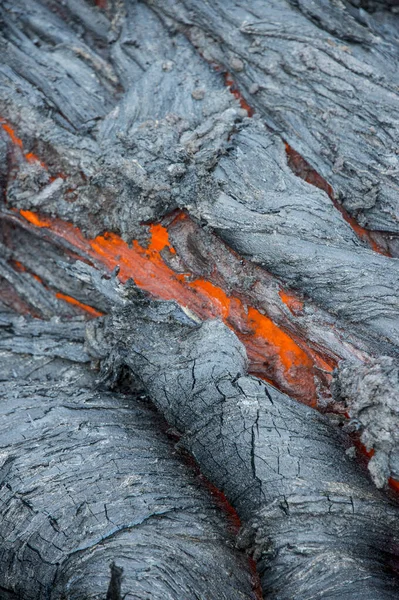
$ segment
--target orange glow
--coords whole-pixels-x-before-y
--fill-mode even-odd
[[[170,247],[169,240],[168,232],[166,228],[159,224],[154,224],[150,226],[151,240],[148,249],[153,252],[160,252],[166,247],[172,250]]]
[[[230,91],[239,102],[241,107],[247,111],[249,117],[253,117],[254,111],[250,105],[246,101],[237,87],[230,73],[227,72],[224,74],[225,84],[229,89]]]
[[[378,253],[389,256],[389,253],[387,252],[378,245],[371,236],[370,232],[358,224],[354,218],[350,216],[342,205],[332,196],[332,200],[335,207],[342,215],[344,219],[352,228],[360,239],[361,239],[365,242],[370,246],[372,250]]]
[[[12,128],[6,123],[2,122],[1,124],[3,129],[7,132],[11,139],[13,143],[22,149],[23,147],[23,143],[21,139],[17,137],[17,136]]]
[[[394,490],[398,495],[399,493],[399,481],[392,478],[389,478],[388,483],[392,490]]]
[[[136,240],[130,246],[114,233],[106,233],[91,240],[85,238],[80,230],[61,220],[41,217],[30,211],[20,211],[21,215],[33,225],[47,228],[73,245],[76,249],[101,263],[110,271],[119,266],[119,280],[123,283],[132,278],[138,286],[155,296],[167,300],[177,300],[179,304],[188,308],[201,319],[220,318],[234,331],[246,346],[252,372],[272,382],[284,391],[313,406],[316,402],[315,368],[318,363],[312,357],[312,353],[300,347],[296,341],[278,327],[267,317],[254,308],[247,308],[240,299],[229,295],[222,289],[202,279],[191,280],[190,275],[177,274],[165,264],[160,253],[165,248],[174,251],[170,246],[167,229],[161,224],[150,226],[151,240],[147,248],[143,248]]]
[[[23,144],[22,140],[18,137],[12,127],[6,123],[2,122],[1,124],[3,129],[5,130],[10,137],[13,143],[20,148],[23,149]],[[39,158],[34,154],[32,153],[28,153],[24,156],[28,162],[32,162],[36,161],[40,162]],[[42,162],[41,164],[44,166]]]
[[[358,440],[357,444],[355,439],[355,445],[359,450],[366,458],[367,462],[374,456],[375,452],[373,448],[369,450],[366,449],[366,446],[359,441]],[[391,489],[396,493],[399,494],[399,481],[391,477],[391,478],[388,479],[388,484]]]
[[[340,212],[344,219],[356,233],[358,237],[368,244],[373,251],[386,255],[390,255],[376,243],[368,230],[359,225],[354,218],[350,216],[342,205],[336,200],[333,189],[321,175],[316,172],[302,156],[287,143],[285,143],[285,147],[289,165],[295,174],[300,177],[308,183],[325,191],[329,196],[333,203],[335,208]]]
[[[355,445],[364,456],[366,457],[367,461],[371,459],[375,453],[374,449],[368,450],[366,449],[365,445],[360,442],[361,441],[357,442],[357,444],[355,440]],[[391,477],[388,480],[388,486],[397,494],[399,494],[399,481]]]
[[[360,444],[360,449],[363,454],[369,459],[370,459],[374,456],[375,452],[376,451],[372,448],[369,450],[367,450],[366,446],[362,444]]]
[[[93,317],[98,317],[103,316],[104,313],[101,312],[88,305],[82,303],[72,297],[59,292],[55,294],[58,299],[59,299],[69,303],[79,308],[88,313]]]
[[[36,274],[35,273],[31,273],[20,261],[14,260],[12,262],[14,267],[20,272],[25,272],[27,273],[40,283],[43,284],[43,282],[41,278]]]
[[[36,162],[40,163],[40,164],[43,168],[47,170],[47,165],[41,161],[37,155],[31,152],[26,154],[25,153],[25,158],[28,162],[32,163]],[[53,179],[55,178],[50,178]]]
[[[51,226],[51,219],[47,218],[39,218],[38,214],[28,210],[20,210],[20,214],[29,222],[37,227],[43,227],[50,228]]]
[[[284,304],[288,307],[291,312],[295,315],[302,312],[304,305],[302,301],[293,294],[280,290],[279,295]]]
[[[18,271],[22,272],[25,272],[27,270],[26,268],[20,261],[15,260],[13,261],[13,265]]]
[[[311,369],[313,365],[311,360],[301,348],[295,343],[293,339],[286,334],[269,319],[253,308],[248,307],[248,321],[255,338],[264,339],[274,345],[280,357],[281,362],[284,366],[285,374],[288,379],[295,378],[295,371],[307,366]]]
[[[91,240],[85,238],[79,229],[59,219],[43,218],[30,211],[20,211],[21,215],[33,225],[48,228],[56,235],[66,240],[77,249],[112,270],[119,265],[119,279],[123,283],[131,278],[140,287],[155,296],[167,300],[177,300],[179,304],[188,308],[201,319],[220,318],[235,332],[246,348],[250,364],[250,372],[263,378],[308,405],[317,406],[315,371],[322,369],[328,379],[335,365],[301,342],[301,346],[267,317],[252,307],[246,307],[239,298],[228,295],[223,289],[203,279],[191,279],[189,274],[177,274],[163,262],[160,252],[166,248],[174,252],[170,245],[167,229],[159,224],[150,227],[151,239],[148,247],[144,248],[134,241],[131,247],[116,234],[106,233]],[[100,312],[64,294],[56,293],[57,297],[81,308],[93,316],[101,316]],[[281,291],[280,297],[288,307],[302,310],[304,304],[292,294]],[[355,436],[353,442],[367,461],[373,456],[374,450],[368,451]],[[399,482],[390,478],[389,485],[394,491],[399,493]],[[182,218],[180,214],[175,218]]]
[[[289,165],[295,174],[310,184],[323,190],[333,199],[334,195],[333,189],[322,176],[317,173],[302,156],[287,143],[285,141],[285,148]]]
[[[220,490],[206,478],[203,475],[199,474],[199,476],[207,489],[213,497],[216,503],[226,512],[233,529],[234,533],[237,535],[242,525],[240,518],[237,512],[229,502],[226,497],[224,493]]]
[[[202,293],[206,294],[209,298],[217,307],[223,319],[227,319],[230,313],[231,300],[225,293],[222,289],[205,280],[199,279],[195,281],[188,284],[193,289],[198,291],[198,293]]]
[[[82,303],[74,298],[68,295],[64,294],[60,292],[56,292],[55,295],[58,299],[69,303],[79,308],[89,314],[94,318],[95,317],[103,316],[104,314],[90,306]],[[21,262],[17,260],[12,261],[14,267],[21,272],[26,272],[30,274],[33,278],[47,288],[47,287],[41,278],[36,274],[29,271]],[[33,215],[27,215],[30,217]]]
[[[0,117],[0,123],[2,127],[8,134],[10,138],[14,145],[18,146],[23,152],[23,144],[22,140],[18,137],[12,127],[8,124]],[[46,164],[40,160],[38,156],[32,152],[27,153],[23,155],[26,161],[30,163],[38,162],[44,169],[49,170]],[[65,175],[58,173],[56,176],[60,178],[65,179]],[[55,181],[56,177],[52,176],[50,178],[50,182]]]
[[[40,283],[43,284],[43,280],[36,274],[33,273],[31,274],[34,279]]]

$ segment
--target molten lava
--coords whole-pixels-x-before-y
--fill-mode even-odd
[[[90,306],[80,302],[74,298],[58,291],[55,295],[59,299],[69,303],[77,307],[86,312],[94,318],[101,316],[104,314]]]
[[[359,238],[368,244],[373,251],[389,256],[387,252],[377,244],[368,230],[359,225],[353,217],[349,215],[343,206],[336,200],[333,189],[322,176],[315,171],[304,158],[287,143],[285,143],[286,152],[288,160],[288,164],[294,173],[310,184],[323,190],[328,194],[336,209],[340,212],[344,219],[351,227],[355,232]]]
[[[8,134],[11,139],[12,143],[23,151],[23,144],[22,140],[18,137],[12,127],[1,119],[0,118],[0,123],[4,131]],[[41,163],[44,168],[46,168],[44,164],[40,160],[38,156],[31,152],[24,154],[24,158],[29,162],[33,162],[36,161]]]
[[[229,88],[230,91],[239,102],[241,107],[247,111],[248,117],[252,117],[254,113],[253,108],[248,104],[238,88],[230,73],[226,72],[224,76],[225,85]]]
[[[304,306],[303,302],[294,295],[285,291],[281,290],[279,293],[280,298],[287,306],[291,312],[295,315],[300,314],[303,310]]]
[[[161,253],[166,250],[171,254],[177,253],[170,244],[167,227],[161,224],[150,225],[151,240],[146,249],[134,240],[130,246],[115,233],[105,233],[93,239],[87,239],[78,228],[60,219],[42,217],[30,210],[21,210],[20,215],[33,226],[48,229],[56,236],[65,240],[71,245],[78,257],[85,261],[89,257],[112,271],[117,267],[119,280],[123,283],[132,278],[138,286],[155,296],[167,300],[174,300],[194,313],[201,319],[220,318],[235,332],[246,348],[250,364],[250,372],[262,377],[297,399],[312,406],[317,406],[317,372],[321,370],[330,375],[336,365],[317,353],[303,340],[296,340],[280,328],[269,318],[253,307],[248,307],[237,297],[227,294],[225,290],[204,279],[196,278],[190,273],[182,274],[174,272],[164,261]],[[358,225],[335,200],[332,188],[302,157],[286,144],[286,151],[293,171],[310,183],[325,190],[360,237],[367,240],[375,251],[381,251],[369,237],[369,233]],[[302,301],[291,292],[280,290],[279,295],[282,303],[295,315],[300,314],[304,307]],[[77,307],[94,317],[102,315],[98,310],[58,291],[56,297]],[[22,142],[7,123],[0,120],[1,125],[16,146],[23,152]],[[251,116],[252,110],[234,87],[232,91]],[[399,493],[399,482],[390,478],[390,487]],[[24,154],[26,161],[39,160],[33,153]],[[189,218],[181,213],[175,216],[174,220]],[[233,83],[226,74],[226,83],[232,88]],[[18,266],[22,270],[23,266],[20,262]]]
[[[136,240],[130,246],[117,235],[113,233],[106,233],[91,240],[85,238],[79,230],[71,225],[58,219],[43,218],[30,211],[20,211],[21,215],[34,226],[48,228],[56,235],[68,241],[74,248],[105,266],[110,271],[119,268],[118,278],[123,283],[132,278],[138,286],[155,296],[167,300],[174,300],[191,311],[201,319],[220,318],[234,331],[246,347],[250,363],[251,372],[272,382],[278,387],[308,404],[316,405],[315,369],[321,366],[320,360],[313,357],[312,352],[302,347],[291,337],[255,308],[245,306],[239,298],[229,295],[222,289],[203,279],[194,279],[190,273],[178,274],[165,264],[161,252],[166,249],[173,253],[169,242],[167,228],[159,224],[150,226],[151,240],[147,248],[142,247]],[[282,302],[291,304],[291,309],[300,309],[300,303],[290,293],[283,296]]]

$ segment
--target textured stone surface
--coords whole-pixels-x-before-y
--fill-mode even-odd
[[[333,393],[336,400],[344,404],[352,420],[352,425],[361,430],[361,440],[368,451],[374,451],[368,466],[369,470],[377,487],[383,487],[390,476],[399,481],[399,406],[398,402],[399,384],[399,375],[397,363],[391,357],[381,357],[370,361],[363,365],[355,365],[349,361],[343,361],[336,372],[333,388]]]
[[[238,543],[257,559],[265,597],[291,600],[396,598],[399,537],[397,507],[374,487],[354,459],[350,438],[334,429],[330,421],[248,374],[245,351],[232,332],[219,322],[196,323],[176,305],[141,299],[133,285],[121,286],[95,259],[45,227],[23,224],[12,209],[29,209],[74,223],[90,238],[106,230],[146,245],[149,224],[181,207],[196,221],[179,233],[179,221],[170,226],[177,253],[167,256],[181,274],[190,261],[197,276],[214,276],[212,261],[222,261],[221,273],[233,293],[266,313],[295,338],[333,361],[345,359],[335,375],[334,399],[349,415],[367,447],[376,451],[368,466],[375,483],[381,488],[390,476],[398,477],[397,448],[398,260],[374,253],[358,236],[324,192],[297,178],[288,165],[284,139],[330,183],[338,199],[360,224],[376,231],[393,252],[398,232],[398,33],[394,2],[285,0],[196,3],[186,0],[107,2],[103,9],[83,0],[5,0],[0,7],[0,116],[0,187],[4,206],[0,236],[0,305],[50,320],[42,323],[7,314],[0,320],[4,427],[0,442],[4,451],[0,548],[4,566],[0,592],[7,598],[143,598],[251,598],[248,565],[234,549],[224,523],[161,432],[164,421],[136,399],[141,389],[183,435],[181,444],[192,453],[207,476],[224,491],[244,521]],[[62,301],[59,292],[110,316],[89,326],[87,347],[83,347],[82,307]],[[257,113],[251,120],[225,85],[234,80]],[[99,361],[112,391],[101,390],[88,366],[88,352]],[[302,317],[281,306],[280,290],[299,292]]]
[[[247,376],[245,350],[234,334],[218,321],[210,321],[200,325],[190,320],[182,310],[174,304],[131,297],[128,305],[104,320],[92,321],[87,330],[89,351],[102,360],[102,371],[110,386],[115,387],[126,365],[170,423],[183,433],[181,442],[194,456],[204,473],[222,489],[243,520],[240,544],[251,550],[257,560],[265,598],[299,598],[395,598],[398,580],[382,566],[397,561],[398,509],[379,493],[358,466],[345,452],[345,444],[351,445],[345,436],[336,434],[328,420],[309,408],[294,401],[259,379]]]
[[[216,62],[232,73],[241,90],[263,119],[313,166],[332,186],[337,196],[347,209],[363,225],[371,229],[399,232],[398,191],[398,158],[396,150],[398,135],[398,15],[387,11],[370,14],[343,1],[279,0],[247,2],[243,0],[236,2],[224,1],[207,3],[188,0],[159,2],[151,0],[150,4],[157,7],[160,13],[173,18],[182,25],[195,45],[208,60]],[[246,66],[242,69],[234,70],[234,63],[237,58]],[[249,94],[254,85],[258,86],[257,94]]]
[[[1,435],[0,442],[0,597],[14,600],[65,599],[71,600],[172,599],[191,598],[238,600],[254,598],[248,562],[244,554],[234,549],[234,538],[225,514],[210,500],[208,491],[174,449],[173,443],[166,435],[166,423],[135,393],[112,393],[98,389],[98,373],[91,370],[83,346],[83,321],[51,321],[47,323],[2,313],[0,324],[1,401],[0,406]]]

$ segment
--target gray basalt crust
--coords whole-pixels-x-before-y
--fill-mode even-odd
[[[361,440],[368,451],[375,451],[367,466],[377,487],[382,487],[386,484],[389,477],[399,480],[399,408],[398,404],[399,388],[399,370],[396,362],[389,357],[383,356],[378,359],[374,359],[362,365],[354,364],[349,361],[342,361],[336,373],[333,388],[333,395],[338,402],[342,402],[347,409],[352,420],[352,426],[357,427],[361,432]]]
[[[123,288],[88,255],[77,258],[72,245],[40,227],[35,234],[11,209],[28,209],[70,221],[91,237],[107,230],[146,243],[146,225],[181,207],[193,217],[209,254],[213,232],[236,252],[234,269],[244,256],[254,269],[241,285],[256,302],[275,301],[280,285],[299,291],[304,304],[304,321],[277,315],[287,331],[319,348],[325,343],[331,358],[346,358],[335,375],[334,397],[349,412],[367,447],[376,451],[368,468],[378,488],[399,475],[397,445],[397,356],[399,345],[398,260],[372,252],[357,236],[325,193],[301,180],[288,168],[284,139],[326,179],[345,208],[365,227],[398,236],[398,18],[389,1],[277,0],[193,2],[189,0],[114,1],[103,11],[85,0],[3,0],[0,9],[0,117],[0,186],[4,207],[0,236],[0,281],[3,304],[50,320],[45,322],[5,314],[0,318],[3,402],[0,407],[2,474],[0,595],[8,599],[74,598],[119,600],[123,598],[252,598],[246,562],[234,549],[220,516],[160,432],[162,419],[137,400],[142,389],[182,437],[180,444],[196,458],[203,472],[224,491],[244,521],[238,543],[256,558],[266,598],[282,600],[348,599],[373,600],[397,597],[399,532],[398,507],[379,491],[352,458],[351,437],[335,430],[329,420],[247,374],[247,357],[235,335],[218,321],[199,324],[175,304],[150,301],[129,284]],[[83,347],[83,320],[75,318],[80,309],[55,296],[58,290],[110,316],[90,324]],[[258,114],[251,120],[227,88],[215,65],[231,75]],[[88,365],[89,355],[99,361],[111,391],[100,390]],[[191,256],[180,243],[181,264],[199,256],[200,238],[189,240]],[[233,264],[226,261],[224,278],[239,289],[241,270],[233,282]],[[269,289],[255,269],[268,269]]]
[[[47,164],[48,170],[37,161],[24,161],[18,148],[13,147],[7,134],[2,131],[3,145],[8,143],[8,155],[14,164],[13,175],[6,187],[8,201],[18,208],[31,208],[71,220],[92,236],[107,230],[117,231],[127,240],[143,237],[142,222],[149,222],[189,200],[200,186],[204,163],[211,165],[243,111],[223,84],[222,77],[211,70],[182,33],[171,34],[149,7],[135,2],[120,3],[108,17],[86,3],[69,2],[66,7],[57,6],[51,1],[41,3],[31,0],[29,12],[22,0],[7,2],[0,9],[2,24],[0,39],[4,59],[0,72],[0,116],[17,126],[26,152],[35,152]],[[96,25],[101,14],[101,32],[91,31],[80,13],[84,7]]]
[[[398,14],[380,11],[371,15],[345,1],[321,0],[257,0],[253,2],[222,0],[209,3],[186,0],[151,0],[150,4],[162,14],[180,24],[194,44],[207,59],[230,71],[245,97],[272,129],[280,135],[312,165],[332,186],[337,197],[360,224],[371,229],[399,233],[398,174],[398,128],[397,115],[399,103],[398,84]],[[245,68],[234,69],[237,59]]]
[[[178,207],[185,208],[201,222],[210,224],[224,240],[242,255],[261,265],[339,319],[373,335],[377,345],[398,343],[398,263],[368,250],[324,193],[300,180],[289,171],[282,141],[259,122],[248,120],[240,127],[243,112],[225,86],[183,34],[161,19],[146,5],[127,2],[125,8],[104,13],[85,7],[94,15],[92,29],[85,31],[86,23],[73,1],[61,15],[52,4],[32,2],[32,10],[19,19],[22,9],[18,1],[2,5],[4,58],[0,83],[0,105],[5,117],[18,124],[26,151],[33,151],[50,164],[48,171],[37,161],[26,161],[3,130],[4,162],[12,166],[5,188],[9,204],[72,220],[90,237],[104,230],[118,232],[126,240],[146,238],[142,223],[149,222]],[[307,51],[318,56],[312,77],[330,79],[320,61],[331,61],[349,77],[360,78],[355,92],[347,92],[337,74],[327,103],[333,102],[338,88],[352,99],[345,109],[352,117],[337,116],[335,108],[323,124],[323,136],[332,135],[328,148],[339,147],[336,136],[354,152],[359,105],[369,107],[367,114],[377,128],[373,110],[377,105],[384,120],[381,102],[393,103],[395,94],[385,80],[386,70],[393,69],[392,41],[385,41],[387,64],[382,70],[381,45],[368,25],[342,5],[325,2],[326,13],[315,26],[315,5],[303,2],[295,6],[285,1],[256,4],[259,26],[255,33],[243,32],[244,3],[223,20],[228,2],[216,13],[216,5],[205,9],[200,2],[189,13],[201,25],[207,10],[217,31],[219,52],[224,53],[232,39],[259,39],[261,53],[245,51],[242,71],[234,54],[229,57],[246,86],[268,56],[263,44],[277,44],[281,60],[281,43],[296,51],[285,53],[284,61],[294,61],[288,72],[277,59],[269,65],[268,87],[252,96],[264,104],[262,118],[272,117],[272,91],[290,87],[291,93],[309,99],[309,123],[305,117],[295,126],[309,152],[294,144],[309,161],[320,122],[313,117],[314,138],[307,132],[312,112],[321,102],[321,83],[309,90],[310,81],[307,67],[298,79],[294,77],[296,61]],[[356,160],[367,162],[357,172],[367,173],[360,182],[355,173],[338,172],[351,187],[351,198],[366,197],[363,179],[377,177],[369,163],[371,151],[358,132]],[[378,175],[381,203],[378,214],[388,218],[387,198],[396,198],[394,167]],[[158,10],[183,22],[189,2],[165,4]],[[36,283],[22,273],[14,283],[24,297],[40,292]],[[379,127],[378,161],[392,160],[382,120]],[[288,32],[275,26],[263,31],[270,14],[293,18]],[[347,36],[352,54],[327,43],[336,35]],[[290,108],[287,91],[285,111],[278,109],[281,120],[301,113]],[[380,103],[376,104],[370,91],[367,102],[361,95],[370,86],[378,87]],[[317,145],[317,160],[329,162],[320,139]],[[306,43],[294,31],[301,26],[312,35]],[[368,62],[379,64],[382,74],[378,79]],[[48,316],[57,304],[60,315],[63,307],[56,300],[45,310]],[[2,264],[3,276],[10,282],[14,275]],[[102,103],[88,103],[88,94],[103,98]],[[45,74],[51,72],[55,82],[48,90]],[[72,94],[77,99],[66,122]],[[273,75],[284,78],[280,87],[274,84]],[[65,85],[73,75],[74,87]],[[107,44],[102,32],[107,25]],[[150,104],[140,100],[151,96]],[[26,55],[32,68],[27,71]],[[262,9],[268,17],[261,21]],[[274,99],[274,112],[280,104]]]
[[[397,580],[386,568],[396,557],[399,538],[398,509],[379,493],[358,466],[345,452],[345,435],[336,435],[328,420],[311,409],[292,400],[257,378],[246,376],[246,352],[236,336],[219,321],[210,321],[200,325],[194,322],[175,304],[131,297],[128,305],[104,320],[93,321],[88,327],[88,350],[97,358],[101,358],[103,372],[111,388],[117,386],[119,375],[127,366],[171,425],[183,433],[181,444],[191,452],[207,477],[222,489],[243,520],[240,544],[251,550],[258,562],[265,597],[282,599],[347,598],[395,598]]]
[[[82,321],[40,322],[2,313],[0,328],[13,338],[14,348],[8,351],[1,343],[0,463],[0,597],[9,600],[115,600],[145,598],[164,600],[197,599],[249,600],[254,598],[248,561],[244,553],[234,549],[234,537],[219,508],[209,499],[207,491],[175,451],[162,418],[134,394],[99,391],[97,381],[98,373],[91,371],[83,346]],[[70,353],[71,338],[80,350]],[[50,338],[54,341],[52,348],[44,347]]]

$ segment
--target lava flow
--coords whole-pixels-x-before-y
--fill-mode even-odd
[[[134,240],[130,246],[115,233],[105,233],[93,239],[87,239],[78,228],[58,218],[43,217],[29,210],[21,210],[20,215],[34,227],[49,229],[55,237],[61,238],[69,243],[76,257],[86,261],[88,256],[112,271],[117,267],[119,280],[124,283],[131,279],[141,288],[156,297],[166,300],[174,300],[201,319],[219,318],[233,330],[246,347],[250,372],[270,382],[282,391],[311,406],[317,406],[317,392],[326,387],[326,379],[323,383],[319,377],[321,370],[328,376],[336,365],[331,360],[327,361],[303,340],[295,340],[256,308],[246,305],[240,298],[229,294],[220,286],[201,278],[195,278],[192,273],[177,273],[170,268],[163,258],[164,253],[176,254],[175,249],[171,246],[167,227],[161,224],[150,225],[151,238],[147,249]],[[286,150],[290,165],[294,172],[308,182],[326,191],[358,235],[370,244],[374,250],[381,252],[366,230],[362,228],[335,202],[332,188],[302,157],[286,144]],[[292,292],[280,289],[279,294],[282,305],[286,306],[292,314],[297,315],[303,311],[303,302]],[[60,291],[55,291],[56,297],[73,305],[93,317],[102,315],[97,310]],[[0,120],[1,125],[27,162],[40,159],[32,153],[24,153],[22,142],[8,124]],[[169,226],[174,222],[188,218],[183,212],[168,220]],[[389,485],[394,491],[399,492],[399,482],[390,478]],[[23,303],[20,308],[23,313],[27,313],[27,306]]]
[[[344,219],[351,227],[359,238],[369,246],[374,251],[387,256],[391,256],[390,253],[377,243],[373,237],[372,232],[358,224],[354,217],[349,214],[341,203],[337,201],[332,186],[308,163],[304,157],[285,141],[285,147],[288,165],[296,176],[301,178],[308,183],[325,191],[329,196],[334,206],[341,214]],[[212,65],[217,72],[223,72],[224,78],[224,83],[232,94],[239,102],[241,107],[247,111],[248,117],[252,117],[255,111],[248,103],[238,87],[230,72],[224,71],[220,65]]]
[[[181,274],[175,273],[164,261],[161,254],[164,250],[175,253],[169,242],[167,228],[160,224],[154,224],[150,227],[151,241],[146,249],[134,240],[130,246],[114,233],[105,233],[91,240],[85,238],[79,229],[64,221],[40,216],[32,211],[21,210],[19,214],[36,227],[45,227],[70,243],[72,247],[96,260],[112,271],[117,266],[119,270],[119,279],[123,283],[132,278],[138,286],[156,297],[166,300],[174,300],[191,311],[201,319],[220,318],[235,332],[246,348],[252,373],[264,378],[285,392],[310,405],[317,405],[316,383],[320,369],[325,369],[326,363],[303,343],[299,343],[275,324],[272,320],[253,307],[247,307],[241,299],[227,293],[220,287],[200,278],[194,278],[191,273]],[[34,155],[24,153],[22,142],[7,123],[0,121],[3,128],[26,160],[40,160]],[[293,294],[284,292],[279,295],[282,303],[293,313],[301,310],[301,303]],[[57,298],[68,302],[94,316],[100,315],[94,308],[82,304],[70,296],[57,291]]]
[[[90,240],[85,238],[79,229],[59,219],[44,218],[31,211],[20,211],[21,216],[36,227],[48,228],[56,235],[66,240],[77,250],[99,262],[111,271],[119,267],[118,279],[124,284],[130,278],[141,288],[156,297],[166,300],[174,300],[189,310],[202,320],[209,318],[220,318],[234,331],[246,347],[249,359],[251,372],[268,380],[284,391],[311,405],[316,405],[315,368],[320,365],[320,361],[313,359],[314,353],[303,348],[270,319],[252,307],[246,307],[239,298],[229,295],[221,288],[204,279],[194,278],[191,273],[177,274],[167,265],[162,257],[162,252],[167,251],[172,254],[175,250],[170,246],[167,228],[160,224],[150,226],[151,240],[147,248],[142,247],[136,240],[130,246],[114,233],[106,233]],[[290,294],[283,294],[281,302],[288,305],[291,310],[298,310],[301,304]]]
[[[0,124],[3,129],[9,136],[14,146],[20,149],[21,152],[23,152],[23,144],[22,140],[18,137],[12,127],[7,123],[4,120],[0,119]],[[38,156],[31,152],[29,152],[24,154],[24,158],[29,162],[33,162],[37,161],[45,168],[46,168],[45,164],[41,162]]]
[[[270,382],[278,388],[308,405],[317,406],[316,373],[319,367],[330,373],[333,367],[303,343],[302,348],[270,319],[252,307],[248,307],[238,298],[228,294],[220,287],[200,278],[194,279],[191,273],[177,274],[163,261],[162,252],[176,253],[170,245],[167,228],[159,223],[150,227],[151,239],[147,248],[142,247],[136,240],[130,246],[114,233],[106,233],[90,240],[84,237],[78,228],[62,220],[39,216],[34,212],[20,210],[21,216],[35,227],[46,228],[59,237],[69,242],[76,250],[100,263],[111,271],[119,267],[118,278],[124,284],[131,278],[142,289],[163,300],[174,300],[203,320],[209,318],[219,318],[236,333],[245,346],[248,355],[250,372]],[[279,294],[282,302],[295,314],[303,309],[303,304],[293,293],[281,290]],[[92,308],[77,302],[72,298],[58,292],[57,297],[78,305],[92,316],[101,314]],[[368,459],[371,455],[358,440],[356,448]],[[399,494],[399,482],[391,478],[388,485]],[[183,214],[177,214],[174,220],[188,218]]]

